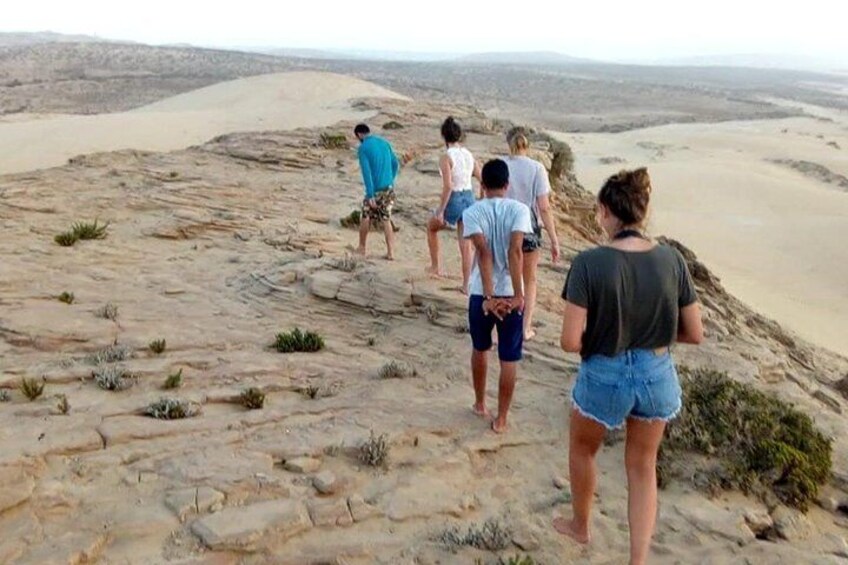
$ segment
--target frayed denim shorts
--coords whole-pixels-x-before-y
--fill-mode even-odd
[[[608,429],[620,428],[629,417],[651,421],[669,421],[677,415],[682,405],[682,394],[676,369],[668,348],[660,350],[633,349],[625,351],[613,357],[594,355],[582,361],[572,393],[573,405],[580,414],[603,425]]]

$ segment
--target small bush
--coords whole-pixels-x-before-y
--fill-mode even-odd
[[[320,137],[320,142],[321,146],[327,149],[349,149],[350,146],[347,138],[344,134],[334,133],[322,133]]]
[[[54,237],[54,241],[61,246],[68,247],[72,246],[78,241],[78,237],[71,232],[64,232],[59,234]]]
[[[372,429],[369,439],[362,443],[359,449],[359,458],[360,462],[366,465],[374,467],[382,466],[387,462],[389,451],[388,435],[382,434],[376,437]]]
[[[397,130],[404,129],[403,125],[396,121],[389,121],[382,126],[384,130]]]
[[[166,349],[166,339],[157,339],[149,343],[148,348],[151,352],[157,355],[162,354]]]
[[[8,390],[4,389],[0,389],[0,402],[4,402],[2,403],[8,402],[11,400],[11,396]]]
[[[109,225],[108,223],[100,225],[96,219],[94,222],[77,222],[72,225],[71,232],[78,240],[87,240],[104,239],[106,236],[106,231]]]
[[[404,363],[400,363],[393,360],[381,367],[379,374],[379,378],[384,379],[402,379],[417,376],[417,370],[411,365]]]
[[[92,375],[97,385],[102,389],[112,391],[120,391],[125,390],[133,386],[137,378],[120,366],[111,365],[99,367],[92,373]]]
[[[425,306],[424,312],[428,320],[433,324],[440,316],[440,312],[438,308],[435,304],[430,303]]]
[[[33,401],[41,396],[44,390],[45,384],[44,379],[40,380],[29,378],[22,378],[19,388],[22,393],[28,400]]]
[[[88,358],[89,363],[96,365],[100,365],[106,363],[112,363],[122,361],[129,359],[132,355],[133,350],[128,346],[115,343],[114,344],[93,353]]]
[[[449,528],[437,536],[437,540],[453,551],[463,547],[472,547],[487,551],[502,551],[510,546],[512,535],[509,529],[502,524],[500,520],[491,517],[481,525],[473,524],[464,532],[458,527]]]
[[[57,397],[57,408],[62,415],[68,415],[70,411],[70,405],[66,395],[64,394],[58,394]]]
[[[347,216],[340,219],[340,223],[342,227],[349,228],[358,228],[361,222],[361,211],[357,209],[353,211]]]
[[[200,407],[196,404],[179,399],[169,398],[163,398],[151,404],[144,410],[144,414],[153,418],[166,420],[183,419],[197,416],[200,412]]]
[[[535,560],[531,556],[527,555],[517,555],[505,559],[500,557],[499,561],[501,565],[536,565]]]
[[[819,489],[830,477],[832,465],[832,441],[817,429],[810,417],[778,398],[732,380],[725,373],[704,369],[690,371],[683,369],[680,374],[684,397],[683,409],[678,419],[671,422],[659,457],[664,478],[674,475],[673,463],[684,458],[682,452],[697,452],[708,456],[718,463],[712,483],[718,488],[736,488],[765,497],[775,496],[784,503],[805,511],[817,497]]]
[[[355,256],[348,253],[345,253],[343,257],[333,262],[332,266],[336,269],[346,272],[353,272],[360,266],[361,262],[359,258]]]
[[[182,375],[183,371],[181,367],[176,373],[169,374],[166,378],[163,384],[163,388],[167,390],[175,389],[181,387],[183,382]]]
[[[75,297],[73,293],[66,292],[62,292],[57,298],[59,301],[69,305],[73,304]]]
[[[241,392],[240,398],[242,405],[251,410],[262,409],[264,405],[265,397],[265,393],[255,387],[251,387]]]
[[[321,391],[320,387],[316,385],[308,385],[302,390],[302,394],[306,397],[313,400],[317,398]]]
[[[117,320],[118,314],[118,306],[112,303],[107,303],[102,307],[95,312],[96,316],[101,318],[106,319],[113,321]]]
[[[295,328],[293,331],[277,334],[273,347],[279,352],[283,353],[300,352],[316,352],[322,350],[325,346],[323,338],[317,333],[310,331],[303,332],[299,328]]]

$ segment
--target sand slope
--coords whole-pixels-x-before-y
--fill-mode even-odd
[[[330,125],[341,120],[363,118],[370,114],[352,110],[349,100],[362,97],[381,97],[396,98],[401,96],[360,79],[328,73],[296,72],[264,75],[221,83],[177,96],[125,113],[85,116],[55,115],[20,115],[0,120],[0,173],[10,173],[61,165],[70,157],[80,154],[121,149],[172,150],[203,142],[220,134],[237,131],[289,129]]]
[[[810,176],[774,160],[808,161],[825,167],[837,175],[848,176],[848,116],[830,112],[833,121],[803,118],[785,120],[674,125],[616,134],[563,135],[574,147],[579,178],[590,190],[596,191],[608,175],[623,167],[648,166],[654,181],[655,213],[651,221],[653,233],[670,235],[688,243],[723,279],[730,291],[757,309],[809,339],[843,354],[848,353],[844,332],[848,318],[848,254],[844,245],[848,234],[848,191],[842,186]],[[602,158],[619,157],[625,162],[603,163]]]

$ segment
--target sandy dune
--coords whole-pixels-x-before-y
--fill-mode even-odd
[[[825,167],[836,175],[848,176],[848,116],[830,111],[831,120],[799,118],[786,120],[674,125],[616,134],[566,135],[562,138],[572,143],[577,160],[577,174],[586,187],[595,192],[605,177],[622,167],[648,165],[654,179],[656,208],[651,227],[654,233],[667,234],[686,242],[721,276],[729,290],[754,307],[807,338],[842,354],[848,353],[844,332],[848,318],[848,263],[844,244],[848,235],[848,193],[844,187],[809,176],[777,160],[805,161]],[[601,159],[614,157],[627,161],[604,164]]]
[[[173,150],[204,142],[220,134],[237,131],[289,129],[330,125],[343,120],[369,116],[351,108],[349,100],[363,97],[400,97],[386,89],[351,77],[327,73],[297,72],[265,75],[225,82],[177,96],[125,113],[86,116],[54,115],[18,115],[0,120],[0,173],[10,173],[62,165],[69,158],[79,154],[130,148],[148,150]]]

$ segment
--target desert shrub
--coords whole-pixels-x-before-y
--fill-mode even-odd
[[[432,323],[436,321],[440,316],[440,312],[438,306],[432,303],[428,303],[424,308],[424,312],[428,320]]]
[[[58,394],[57,397],[57,408],[61,415],[65,415],[69,414],[70,410],[70,404],[65,394]]]
[[[320,387],[316,385],[308,385],[302,389],[302,393],[306,398],[314,400],[314,399],[318,398],[321,391]]]
[[[63,232],[54,236],[54,240],[58,245],[68,247],[72,246],[78,241],[78,237],[77,237],[71,232]]]
[[[77,222],[72,225],[70,233],[71,233],[79,240],[87,240],[104,239],[106,236],[106,231],[109,225],[108,223],[100,225],[96,219],[94,222]]]
[[[179,399],[169,398],[162,398],[157,401],[152,403],[144,410],[144,414],[153,418],[166,420],[183,419],[197,416],[200,412],[200,407],[196,404]]]
[[[536,561],[529,555],[517,555],[507,558],[500,558],[499,561],[500,565],[536,565]]]
[[[321,146],[327,149],[348,149],[350,146],[347,138],[344,134],[334,133],[322,133],[320,137],[320,142]]]
[[[106,304],[95,312],[96,316],[101,318],[106,319],[113,321],[117,320],[118,314],[118,306],[110,302]]]
[[[73,293],[66,292],[62,292],[57,298],[59,301],[69,305],[74,303],[75,297]]]
[[[464,531],[455,526],[447,529],[437,536],[437,540],[453,551],[463,547],[471,547],[488,551],[502,551],[510,546],[512,535],[509,529],[497,518],[490,518],[481,525],[473,524]]]
[[[43,379],[39,380],[31,378],[22,378],[19,388],[22,393],[28,400],[33,401],[38,398],[43,394],[45,383]]]
[[[368,466],[377,467],[384,465],[387,461],[390,448],[387,435],[383,434],[376,436],[372,429],[369,439],[365,440],[360,446],[359,451],[359,458],[360,462]]]
[[[301,352],[316,352],[322,350],[325,346],[323,338],[317,333],[310,331],[303,332],[298,328],[288,332],[278,333],[273,346],[277,351],[282,353]]]
[[[100,365],[106,363],[112,363],[126,360],[132,356],[132,348],[125,345],[115,343],[107,347],[97,351],[88,356],[89,363],[96,365]]]
[[[396,121],[392,120],[392,121],[387,122],[381,127],[385,130],[397,130],[404,129],[403,125]]]
[[[136,380],[136,377],[121,367],[116,365],[108,365],[99,367],[93,371],[92,375],[97,385],[102,389],[112,391],[121,391],[132,387]]]
[[[251,410],[263,408],[266,394],[256,387],[251,387],[241,392],[240,399],[242,405]]]
[[[167,390],[175,389],[181,387],[183,382],[182,375],[183,371],[181,367],[176,373],[172,373],[167,376],[163,384],[163,388]]]
[[[463,319],[458,321],[454,327],[456,333],[461,334],[465,334],[470,333],[470,329],[468,321],[465,319]]]
[[[148,348],[151,352],[158,355],[163,353],[166,349],[166,339],[158,339],[150,342]]]
[[[392,360],[381,367],[378,376],[382,379],[402,379],[417,376],[417,370],[411,365]]]
[[[8,390],[4,389],[0,389],[0,402],[10,402],[11,398],[11,396]]]
[[[334,261],[332,264],[333,268],[346,272],[353,272],[360,266],[361,260],[357,257],[346,252],[343,257]]]
[[[681,369],[681,381],[684,397],[683,408],[679,418],[671,422],[660,455],[663,481],[674,474],[673,463],[681,458],[681,452],[695,452],[711,457],[718,465],[713,471],[712,486],[719,488],[735,488],[764,497],[775,496],[784,503],[805,511],[818,494],[819,488],[830,477],[832,465],[832,441],[816,428],[811,418],[775,396],[761,392],[749,385],[736,382],[723,373],[707,369],[689,370]]]
[[[355,228],[359,227],[361,220],[361,211],[357,209],[353,211],[347,216],[340,219],[340,223],[342,227],[349,228]]]

